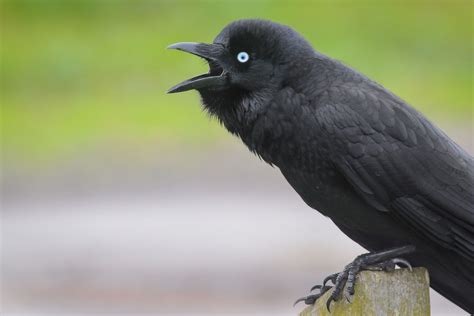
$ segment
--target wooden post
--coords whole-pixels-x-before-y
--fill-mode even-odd
[[[355,293],[350,303],[343,297],[337,302],[331,302],[331,313],[327,311],[326,302],[333,289],[331,289],[319,298],[313,306],[309,306],[299,314],[302,316],[318,316],[359,315],[363,316],[378,315],[405,315],[430,316],[429,287],[429,277],[426,268],[414,268],[412,272],[407,269],[397,269],[392,272],[372,271],[364,271],[358,274],[355,286]]]

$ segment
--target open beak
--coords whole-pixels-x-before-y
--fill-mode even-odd
[[[169,89],[166,93],[174,93],[186,91],[194,89],[217,88],[225,86],[227,83],[227,78],[226,73],[220,65],[219,60],[224,54],[224,47],[220,45],[216,44],[195,43],[189,42],[183,42],[170,45],[167,49],[174,49],[190,53],[200,57],[208,61],[210,68],[209,72],[192,78],[182,82]]]

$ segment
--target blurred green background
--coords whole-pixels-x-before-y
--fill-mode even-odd
[[[289,25],[303,34],[319,51],[342,61],[368,75],[425,113],[472,154],[474,152],[472,138],[473,1],[192,1],[114,0],[86,1],[0,0],[0,75],[1,133],[0,214],[1,314],[57,314],[100,315],[104,313],[170,315],[234,315],[295,315],[301,306],[292,309],[291,303],[317,282],[364,251],[332,225],[328,219],[306,206],[278,172],[252,156],[239,140],[231,136],[201,110],[197,92],[167,95],[166,90],[180,81],[207,71],[207,65],[197,58],[165,48],[178,41],[211,41],[226,24],[238,18],[266,18]],[[431,293],[432,315],[460,315],[454,305]]]
[[[182,41],[211,41],[224,25],[235,19],[255,17],[269,19],[290,25],[301,33],[319,50],[352,66],[384,85],[436,121],[468,125],[472,117],[472,72],[473,68],[472,25],[472,1],[405,1],[401,2],[371,1],[326,1],[322,2],[296,1],[290,2],[268,1],[50,1],[31,0],[27,1],[1,1],[1,77],[2,137],[3,155],[6,161],[30,164],[47,164],[80,153],[120,146],[138,151],[157,144],[167,149],[214,141],[226,135],[216,122],[210,122],[201,111],[196,92],[169,96],[164,92],[175,83],[208,70],[202,61],[164,48],[171,43]]]

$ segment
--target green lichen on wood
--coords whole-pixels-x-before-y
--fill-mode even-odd
[[[331,303],[331,314],[326,307],[326,302],[332,290],[326,293],[312,306],[307,307],[299,316],[316,316],[359,315],[369,316],[372,315],[381,315],[400,316],[404,315],[425,316],[430,315],[429,290],[429,278],[426,268],[415,268],[412,273],[407,269],[398,269],[392,272],[370,271],[364,271],[358,274],[355,287],[355,294],[352,298],[350,303],[344,298],[337,302]]]

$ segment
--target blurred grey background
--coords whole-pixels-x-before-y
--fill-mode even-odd
[[[291,307],[294,300],[327,275],[337,271],[364,250],[342,234],[328,219],[306,206],[278,172],[247,152],[243,145],[200,111],[198,94],[165,95],[166,88],[202,71],[207,67],[194,58],[164,49],[168,44],[179,41],[210,41],[228,21],[245,17],[263,17],[291,25],[310,40],[316,48],[359,69],[418,108],[473,154],[472,121],[472,1],[357,2],[207,1],[8,1],[1,2],[1,205],[1,312],[5,315],[96,314],[100,313],[197,315],[296,315],[304,306]],[[461,310],[432,292],[432,315],[461,315]]]

